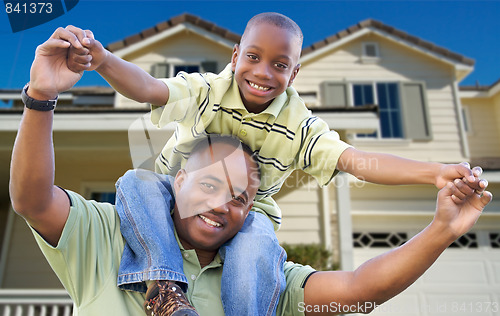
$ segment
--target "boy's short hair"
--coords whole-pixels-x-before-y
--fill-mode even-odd
[[[282,14],[274,12],[265,12],[256,15],[249,20],[247,24],[244,32],[241,39],[241,43],[243,41],[248,30],[250,30],[254,25],[262,23],[268,23],[270,24],[286,30],[292,33],[298,38],[300,46],[302,46],[303,38],[303,34],[299,26],[293,20],[286,16]]]

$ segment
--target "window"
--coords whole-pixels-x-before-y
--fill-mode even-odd
[[[380,122],[379,132],[375,132],[371,134],[357,134],[358,137],[378,137],[379,133],[381,138],[402,138],[403,134],[401,120],[402,120],[401,113],[399,88],[397,83],[377,83],[375,84],[353,84],[352,89],[354,102],[353,106],[361,106],[374,104],[378,104],[379,108]]]
[[[424,82],[357,82],[333,81],[325,81],[320,84],[320,95],[322,108],[343,108],[354,106],[377,105],[379,110],[380,124],[378,129],[375,133],[367,134],[357,134],[356,136],[360,138],[397,139],[411,139],[415,141],[428,141],[432,139],[432,134],[426,95],[426,90]]]
[[[378,58],[379,56],[379,52],[378,45],[379,44],[370,42],[367,42],[363,43],[363,57],[374,58]]]
[[[405,243],[408,239],[407,233],[403,232],[353,232],[353,248],[394,248],[399,246]]]
[[[214,73],[218,71],[217,62],[213,61],[205,61],[198,63],[176,63],[172,62],[158,63],[153,65],[151,69],[151,75],[156,78],[164,78],[173,77],[177,75],[181,70],[188,73],[199,72],[212,72]]]
[[[98,202],[107,202],[113,204],[115,204],[116,192],[92,192],[90,198],[92,200],[94,200]]]
[[[379,62],[380,60],[379,48],[378,43],[372,42],[366,42],[362,44],[362,47],[361,62],[366,64]]]

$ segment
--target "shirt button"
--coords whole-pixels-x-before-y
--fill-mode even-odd
[[[184,253],[184,258],[188,258],[189,257],[189,253]]]
[[[242,136],[246,136],[247,134],[246,130],[241,130],[240,133]]]
[[[191,275],[191,279],[194,280],[196,279],[196,276],[195,275]]]
[[[251,118],[245,118],[244,121],[246,122],[250,122],[251,120]]]

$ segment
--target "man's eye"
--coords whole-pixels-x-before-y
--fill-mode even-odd
[[[258,60],[258,57],[256,55],[248,54],[247,57],[252,60]]]
[[[206,191],[211,191],[215,190],[215,186],[209,183],[202,183],[200,184],[203,190]]]
[[[282,69],[286,69],[289,67],[285,64],[279,63],[277,63],[274,65],[278,68]]]
[[[240,204],[244,205],[245,204],[245,200],[241,197],[237,196],[233,196],[233,198],[232,198],[234,202]]]

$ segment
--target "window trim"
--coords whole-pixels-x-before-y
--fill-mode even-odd
[[[354,85],[371,85],[373,90],[373,94],[374,104],[380,107],[378,93],[377,88],[377,84],[381,83],[386,84],[396,84],[399,90],[398,94],[400,109],[400,121],[403,126],[402,137],[397,137],[385,138],[381,136],[381,125],[379,124],[376,131],[376,137],[360,137],[356,135],[359,133],[350,133],[351,138],[355,141],[380,141],[384,141],[399,142],[404,141],[408,139],[405,135],[404,126],[404,109],[401,88],[401,81],[393,80],[351,80],[346,82],[348,89],[348,96],[349,94],[348,103],[348,107],[355,107],[354,102]],[[379,121],[380,123],[380,116]]]
[[[82,192],[82,196],[86,199],[90,199],[92,194],[92,193],[107,192],[115,192],[116,190],[115,186],[115,182],[103,181],[96,181],[94,182],[82,182],[81,184],[81,188],[80,192]]]
[[[205,63],[215,62],[215,68],[217,68],[214,72],[217,72],[218,68],[217,64],[218,64],[218,60],[207,60],[203,59],[187,60],[182,60],[178,58],[169,58],[162,61],[152,63],[150,67],[152,69],[157,65],[167,65],[168,72],[165,78],[170,78],[176,76],[174,68],[177,66],[187,66],[185,67],[193,66],[198,66],[198,72],[202,72],[200,73],[211,71],[210,69],[205,69],[203,65]],[[151,76],[156,76],[151,69]],[[159,78],[163,76],[157,76]]]
[[[363,42],[362,44],[361,61],[364,63],[376,63],[380,62],[381,57],[380,56],[380,50],[379,43],[377,42]],[[375,50],[375,56],[369,56],[367,53],[367,49],[369,46],[373,46]]]

